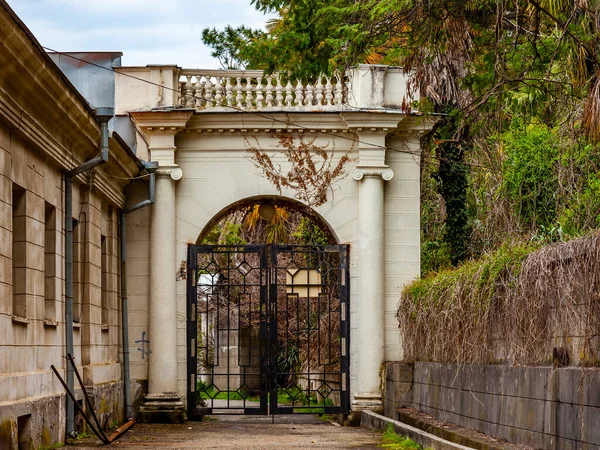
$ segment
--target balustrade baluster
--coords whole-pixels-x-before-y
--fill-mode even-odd
[[[237,92],[236,99],[236,104],[237,108],[243,108],[243,90],[242,81],[241,83],[242,78],[240,77],[236,77],[236,94]]]
[[[333,94],[332,90],[333,88],[330,77],[326,77],[326,83],[325,92],[326,90],[325,99],[325,106],[329,106],[333,104],[332,99],[333,101]]]
[[[323,90],[324,87],[322,83],[322,78],[320,75],[318,78],[316,89],[316,105],[320,107],[322,106],[324,97]]]
[[[272,80],[273,82],[273,76],[269,76],[267,79],[266,96],[267,107],[272,107],[274,106],[273,101],[274,103]]]
[[[333,101],[334,105],[338,106],[342,104],[343,96],[343,92],[342,88],[343,84],[343,77],[339,73],[335,75],[336,77],[336,82],[334,88],[334,99]]]
[[[349,77],[345,77],[344,75],[343,79],[344,81],[342,85],[344,88],[344,90],[342,92],[342,96],[347,93],[351,91],[351,78]],[[342,98],[342,103],[345,99],[342,97]]]
[[[310,83],[308,83],[306,87],[306,92],[307,90],[305,101],[305,105],[307,106],[311,106],[313,105],[314,97],[314,86]]]
[[[250,109],[251,107],[252,109],[254,105],[255,95],[255,88],[252,82],[253,78],[246,78],[246,85],[245,89],[246,93],[246,107]]]
[[[294,106],[293,105],[293,87],[291,83],[291,80],[288,75],[288,80],[285,89],[286,94],[285,97],[285,106],[290,107]]]
[[[195,83],[194,98],[194,102],[192,106],[193,106],[200,109],[205,107],[205,104],[203,94],[204,96],[203,83],[201,82],[201,78],[200,74],[195,76],[196,81]]]
[[[256,91],[256,105],[257,109],[262,109],[264,105],[263,87],[262,83],[263,77],[259,76],[255,79],[257,80]]]
[[[185,96],[183,100],[184,102],[184,106],[192,107],[196,106],[194,104],[194,86],[192,82],[192,76],[186,76],[185,91]]]
[[[303,87],[302,83],[300,79],[298,79],[296,84],[295,97],[295,105],[297,109],[301,109],[303,105],[304,97]]]
[[[212,108],[213,104],[213,86],[210,77],[206,76],[208,77],[205,77],[205,83],[204,87],[205,91],[204,95],[205,103],[205,107],[208,109]]]
[[[231,81],[232,77],[227,77],[226,82],[225,91],[226,89],[226,106],[231,107],[233,106],[233,87]]]
[[[223,96],[222,97],[223,90],[222,77],[216,77],[216,82],[215,101],[215,105],[216,107],[220,107],[222,106],[222,102]]]
[[[281,77],[278,73],[276,80],[277,78],[276,93],[276,97],[277,107],[282,108],[283,106],[283,98],[284,100],[283,93],[283,87],[281,83]]]

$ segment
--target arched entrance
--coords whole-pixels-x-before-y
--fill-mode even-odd
[[[348,413],[350,409],[349,378],[349,283],[348,246],[337,244],[335,237],[322,218],[302,204],[282,197],[266,196],[246,199],[224,209],[206,226],[195,244],[188,247],[188,383],[189,389],[187,403],[189,416],[211,414]]]
[[[384,401],[380,392],[382,363],[402,359],[402,337],[398,331],[396,307],[402,287],[420,274],[420,138],[434,123],[418,113],[405,110],[406,76],[402,69],[383,66],[360,66],[349,73],[348,97],[343,103],[326,103],[326,91],[319,107],[319,95],[313,96],[313,102],[293,101],[298,92],[280,92],[286,100],[269,101],[260,87],[267,78],[256,72],[241,71],[223,72],[183,70],[175,66],[155,66],[143,68],[123,68],[121,73],[172,82],[175,90],[137,91],[121,77],[117,89],[128,90],[127,101],[116,105],[117,114],[129,114],[138,129],[137,149],[139,157],[158,162],[155,203],[150,210],[132,214],[128,222],[128,261],[133,273],[129,297],[135,300],[136,318],[133,333],[149,340],[149,355],[132,351],[132,379],[148,380],[148,391],[141,409],[154,417],[181,415],[192,387],[187,362],[192,348],[186,312],[191,289],[198,289],[199,264],[197,251],[190,256],[195,269],[187,267],[190,248],[198,249],[198,238],[209,223],[229,206],[247,198],[281,195],[295,199],[299,191],[291,185],[276,187],[254,164],[251,150],[268,152],[271,161],[285,172],[289,170],[288,149],[281,142],[281,134],[328,149],[336,162],[347,155],[344,175],[336,180],[324,203],[315,209],[335,234],[337,244],[351,245],[350,281],[352,285],[352,311],[343,311],[351,317],[353,342],[350,347],[351,410],[355,414],[364,409],[381,409]],[[251,271],[260,274],[264,309],[273,304],[271,290],[286,292],[285,281],[274,283],[271,250],[267,247],[253,256],[264,263]],[[232,99],[213,89],[216,76],[220,87],[245,84],[250,89],[247,103],[230,107]],[[234,252],[229,260],[243,262],[248,253]],[[180,76],[186,77],[181,96],[176,88]],[[130,347],[138,349],[133,338]],[[225,270],[239,270],[243,265]],[[195,274],[191,285],[189,274]]]

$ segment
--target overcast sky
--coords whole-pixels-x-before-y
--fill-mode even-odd
[[[255,28],[263,28],[267,18],[253,8],[248,0],[6,0],[43,46],[60,51],[123,51],[122,65],[173,64],[186,68],[220,68],[218,61],[210,56],[210,50],[201,42],[201,32],[206,27],[222,28],[229,24],[234,26],[243,25]]]

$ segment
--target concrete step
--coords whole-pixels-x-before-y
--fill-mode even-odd
[[[397,420],[400,422],[428,433],[450,442],[478,450],[532,450],[531,447],[509,443],[505,441],[501,441],[473,430],[455,425],[450,423],[439,421],[428,415],[412,408],[397,408]]]
[[[384,431],[391,425],[396,433],[399,435],[408,437],[425,448],[436,450],[471,450],[472,448],[451,442],[417,428],[367,410],[361,410],[361,417],[360,426],[371,429]]]

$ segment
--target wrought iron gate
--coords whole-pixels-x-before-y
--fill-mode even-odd
[[[251,245],[191,245],[188,251],[188,363],[188,413],[190,417],[207,414],[240,414],[349,413],[349,274],[347,246]]]

